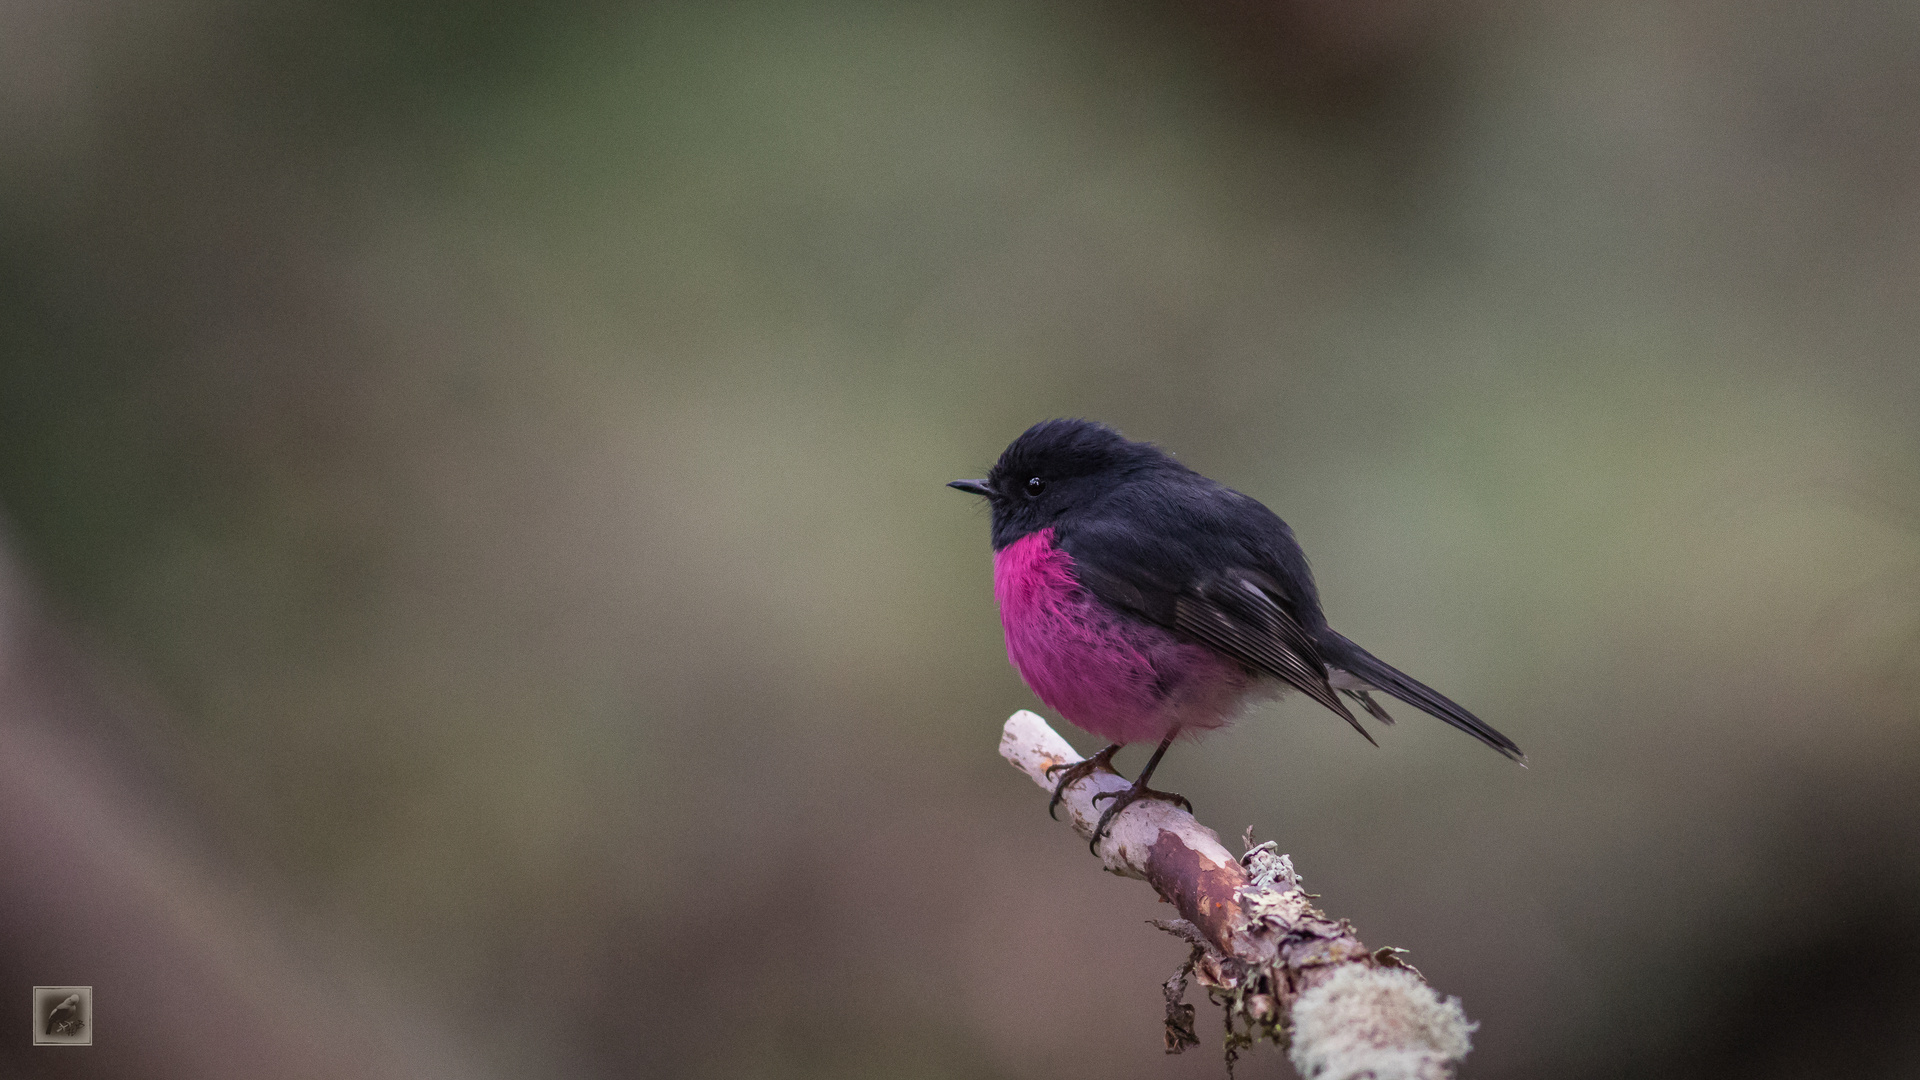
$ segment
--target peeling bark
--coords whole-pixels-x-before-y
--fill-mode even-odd
[[[1263,1039],[1286,1047],[1297,1070],[1311,1080],[1449,1080],[1468,1049],[1472,1029],[1456,998],[1443,999],[1389,947],[1369,952],[1350,922],[1330,918],[1313,906],[1288,856],[1275,853],[1273,844],[1252,845],[1250,829],[1241,856],[1232,856],[1214,832],[1171,803],[1142,800],[1122,811],[1094,850],[1108,871],[1148,882],[1182,917],[1153,924],[1191,944],[1192,956],[1167,984],[1166,1052],[1177,1053],[1195,1042],[1191,1007],[1182,1003],[1189,972],[1226,1011],[1228,1071],[1242,1050]],[[1007,720],[1000,754],[1050,793],[1054,782],[1047,769],[1083,760],[1041,717],[1023,710]],[[1096,772],[1067,789],[1062,802],[1078,835],[1090,837],[1100,814],[1093,797],[1125,789],[1128,782],[1111,772]]]

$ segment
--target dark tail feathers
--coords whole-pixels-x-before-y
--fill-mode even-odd
[[[1325,629],[1315,637],[1326,662],[1331,666],[1344,669],[1369,684],[1466,732],[1512,760],[1525,765],[1525,755],[1511,740],[1448,698],[1375,657],[1356,644],[1330,629]]]

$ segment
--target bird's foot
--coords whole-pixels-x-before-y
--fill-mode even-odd
[[[1049,777],[1058,771],[1061,775],[1056,784],[1049,806],[1049,817],[1057,820],[1057,808],[1063,800],[1065,791],[1073,784],[1102,769],[1117,774],[1111,764],[1112,756],[1122,748],[1122,744],[1115,743],[1076,763],[1051,765],[1047,770]]]
[[[1189,800],[1179,794],[1160,791],[1146,787],[1144,776],[1122,791],[1101,792],[1093,796],[1092,802],[1096,804],[1103,799],[1111,798],[1115,801],[1100,817],[1089,843],[1090,851],[1097,853],[1097,845],[1119,813],[1134,802],[1147,799],[1172,803],[1191,813],[1193,808]]]

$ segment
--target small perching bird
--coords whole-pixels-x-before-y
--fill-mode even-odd
[[[1253,702],[1296,688],[1332,710],[1372,742],[1372,737],[1338,696],[1343,692],[1383,724],[1393,722],[1371,692],[1382,691],[1454,725],[1516,762],[1525,758],[1511,740],[1438,692],[1378,659],[1328,626],[1304,555],[1288,526],[1260,502],[1197,474],[1151,444],[1129,440],[1104,424],[1062,418],[1036,424],[1009,445],[985,479],[952,481],[949,486],[983,496],[991,504],[995,584],[1010,659],[1034,694],[1074,724],[1111,744],[1061,775],[1050,811],[1070,784],[1109,763],[1126,743],[1155,742],[1159,745],[1130,788],[1115,795],[1094,833],[1096,843],[1116,814],[1138,798],[1160,798],[1186,805],[1184,797],[1149,789],[1148,780],[1175,737],[1222,727]]]
[[[44,1034],[50,1036],[68,1036],[78,1034],[84,1025],[81,1010],[80,997],[78,993],[69,995],[50,1011]]]

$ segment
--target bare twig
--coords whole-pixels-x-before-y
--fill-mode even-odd
[[[1139,801],[1122,812],[1094,850],[1108,871],[1148,882],[1182,917],[1154,924],[1193,945],[1191,959],[1166,984],[1168,1053],[1193,1045],[1191,1008],[1181,1004],[1189,971],[1226,1010],[1228,1066],[1242,1049],[1264,1039],[1286,1047],[1297,1070],[1312,1080],[1448,1080],[1469,1049],[1470,1024],[1455,998],[1442,999],[1391,947],[1369,952],[1349,922],[1331,919],[1312,905],[1288,856],[1276,854],[1271,843],[1252,846],[1238,859],[1188,813],[1164,801]],[[1054,785],[1047,768],[1083,759],[1038,715],[1023,710],[1010,718],[1003,731],[1001,755],[1049,792]],[[1077,833],[1089,838],[1100,815],[1092,800],[1097,794],[1125,789],[1126,780],[1101,770],[1069,787],[1062,802]]]

